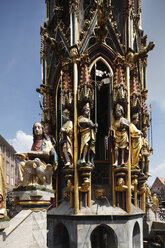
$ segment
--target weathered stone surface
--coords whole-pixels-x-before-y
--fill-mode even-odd
[[[69,206],[69,202],[64,201],[58,208],[52,209],[48,211],[48,242],[49,248],[57,247],[61,246],[54,246],[54,233],[56,232],[59,225],[63,225],[66,229],[70,238],[69,243],[70,247],[77,248],[91,248],[91,242],[92,232],[98,227],[102,226],[109,230],[112,230],[116,236],[117,248],[132,248],[132,243],[133,237],[137,236],[133,234],[136,226],[138,226],[139,238],[137,247],[142,248],[143,246],[143,217],[144,213],[141,209],[133,207],[132,210],[132,214],[129,216],[127,212],[120,208],[113,208],[109,203],[105,203],[93,201],[91,208],[83,208],[80,210],[78,215],[75,215],[73,210]]]
[[[79,211],[78,216],[81,215],[81,216],[86,215],[84,216],[91,215],[113,215],[128,215],[128,213],[122,209],[118,207],[113,208],[107,201],[102,202],[100,201],[92,201],[92,205],[89,209],[88,207],[86,208],[84,207]],[[70,208],[70,206],[69,202],[65,201],[64,201],[56,208],[52,208],[48,213],[48,215],[74,215],[74,209],[72,208]],[[143,214],[143,212],[141,209],[134,207],[133,203],[132,206],[132,214]]]
[[[49,192],[40,190],[38,189],[34,190],[15,191],[14,193],[14,196],[20,197],[19,198],[20,201],[28,200],[32,200],[31,196],[41,196],[40,200],[50,200],[51,197],[54,197],[54,193]]]
[[[9,221],[1,221],[0,224],[0,230],[2,230],[9,227]]]
[[[1,248],[23,248],[21,247],[28,248],[41,248],[39,247],[46,248],[47,246],[47,225],[46,210],[40,211],[23,210],[10,221],[10,227],[4,231],[3,240],[2,242],[2,237],[0,237],[1,244]]]

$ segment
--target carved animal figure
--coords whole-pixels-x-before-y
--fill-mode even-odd
[[[25,164],[23,175],[23,186],[27,186],[28,184],[28,183],[32,180],[30,179],[35,177],[35,180],[37,177],[37,183],[41,185],[51,184],[52,176],[52,165],[47,163],[46,168],[43,168],[41,160],[38,158],[33,159],[35,160],[28,160]]]

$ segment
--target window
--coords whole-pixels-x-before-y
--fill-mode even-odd
[[[11,177],[11,184],[13,187],[14,183],[14,179],[15,178]]]
[[[6,154],[7,155],[5,156],[10,157],[10,153],[7,149]]]
[[[14,173],[14,167],[15,166],[11,165],[11,174],[13,177]]]
[[[15,161],[15,157],[16,156],[12,155],[11,156],[12,161]]]
[[[6,161],[6,170],[8,173],[9,169],[9,163],[10,162]]]
[[[6,175],[6,183],[9,184],[10,183],[10,179],[9,175]]]
[[[3,153],[4,151],[4,146],[2,145],[0,145],[0,149]]]

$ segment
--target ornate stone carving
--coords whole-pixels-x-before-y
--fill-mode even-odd
[[[134,63],[138,62],[139,59],[143,59],[147,57],[148,56],[148,52],[152,50],[153,50],[154,46],[155,46],[154,42],[149,42],[148,46],[147,46],[143,48],[137,53],[135,53],[133,57],[133,61]]]
[[[45,38],[45,34],[47,31],[48,30],[44,27],[42,25],[40,29],[41,41],[41,48],[40,53],[41,59],[46,59],[47,53],[47,43]]]
[[[71,47],[70,52],[70,57],[72,58],[73,62],[73,63],[77,62],[78,57],[79,53],[78,48],[75,44],[75,46]]]
[[[41,160],[38,158],[33,159],[35,160],[28,160],[25,164],[23,174],[23,181],[22,185],[23,187],[28,185],[32,177],[35,177],[36,183],[46,186],[46,184],[51,184],[52,180],[52,165],[47,163],[46,168],[43,168]]]
[[[139,87],[139,84],[137,76],[137,68],[136,66],[132,66],[131,68],[130,83],[131,87],[130,88],[130,97],[131,107],[133,111],[140,112],[141,110],[141,91]]]
[[[106,196],[106,189],[102,188],[100,189],[96,189],[95,192],[95,198],[99,200],[105,198]]]
[[[81,106],[86,102],[90,102],[91,106],[91,108],[93,108],[94,102],[94,88],[91,82],[91,78],[89,73],[89,69],[88,67],[89,61],[88,54],[85,54],[81,59],[81,65],[80,63],[81,68],[80,77],[80,82],[78,88],[78,100]]]
[[[148,127],[147,128],[150,126],[150,117],[148,112],[148,108],[150,111],[151,107],[147,107],[146,103],[144,98],[142,98],[142,112],[141,110],[142,114],[142,128]]]
[[[74,191],[74,187],[72,183],[72,181],[73,180],[69,179],[67,181],[67,187],[69,188],[70,192],[73,192]]]
[[[82,30],[80,32],[80,47],[83,42],[85,38],[88,33],[88,31],[91,26],[94,19],[96,12],[96,8],[94,7],[92,7],[88,6],[90,7],[86,9],[84,15],[84,23],[82,27]]]
[[[113,101],[115,105],[117,103],[124,104],[122,103],[126,104],[127,102],[127,90],[125,82],[124,69],[124,57],[118,55],[115,60],[114,62],[115,66],[114,80],[113,93]]]
[[[97,28],[96,26],[95,31],[98,41],[104,41],[104,37],[105,39],[107,29],[106,24],[107,17],[109,16],[110,12],[110,6],[108,2],[99,0],[100,1],[96,1],[96,0],[95,1],[97,8]]]
[[[78,0],[70,0],[69,3],[69,5],[70,13],[75,12],[78,17],[79,11],[79,4],[78,6],[79,2]]]
[[[82,184],[80,188],[79,186],[79,191],[84,192],[88,192],[90,188],[91,185],[90,180],[88,177],[84,177],[83,179],[83,183]]]
[[[62,77],[62,102],[63,108],[71,108],[73,101],[73,89],[71,77],[70,62],[68,61],[64,61],[62,65],[62,72],[63,70]]]
[[[70,191],[66,190],[64,192],[63,198],[64,196],[64,200],[69,201],[70,199]]]
[[[117,186],[121,186],[125,185],[125,182],[123,178],[121,177],[120,176],[117,180]]]

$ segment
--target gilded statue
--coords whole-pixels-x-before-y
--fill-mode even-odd
[[[114,139],[114,150],[115,152],[114,157],[115,161],[113,165],[113,167],[121,166],[125,166],[126,161],[127,161],[129,146],[129,121],[125,118],[124,117],[124,108],[119,104],[116,105],[115,114],[115,119],[116,119],[113,125],[111,132],[113,136],[112,138]]]
[[[152,197],[153,206],[156,208],[159,208],[159,201],[155,192]]]
[[[6,214],[6,177],[5,173],[4,164],[3,158],[1,150],[0,151],[0,218],[4,218]]]
[[[63,124],[60,131],[59,147],[61,159],[64,161],[64,166],[72,168],[73,166],[73,123],[70,119],[70,113],[68,109],[65,109],[63,112]]]
[[[96,134],[95,130],[94,129],[98,127],[98,126],[97,122],[95,125],[90,118],[90,110],[89,103],[86,103],[83,108],[82,111],[82,116],[81,114],[78,118],[78,124],[81,138],[80,151],[79,164],[80,166],[84,166],[86,165],[92,167],[94,166],[94,161],[93,161],[95,153]]]
[[[132,161],[131,162],[132,167],[139,169],[139,164],[138,166],[139,160],[139,156],[142,145],[142,133],[137,127],[137,126],[139,122],[139,117],[138,113],[134,114],[133,113],[132,120],[132,121],[130,125],[131,144],[131,157]]]
[[[57,155],[51,140],[50,136],[44,132],[44,128],[42,124],[38,122],[36,122],[33,126],[33,144],[30,152],[26,153],[17,153],[16,155],[20,160],[18,167],[18,179],[17,186],[24,186],[36,184],[42,185],[51,184],[52,173],[52,169],[57,167]]]
[[[152,150],[153,149],[150,149],[149,145],[149,141],[146,139],[147,135],[147,128],[144,128],[143,131],[142,143],[141,152],[141,173],[142,175],[147,174],[145,175],[149,176],[149,168],[150,154]]]
[[[121,177],[117,179],[117,186],[121,186],[125,185],[125,182],[123,178]]]

